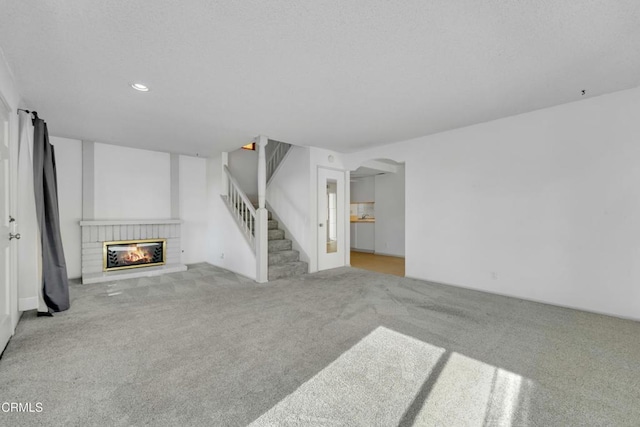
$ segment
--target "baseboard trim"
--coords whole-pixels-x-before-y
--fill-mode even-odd
[[[533,298],[527,298],[511,294],[489,291],[461,285],[447,283],[406,275],[405,278],[426,282],[432,284],[458,288],[494,295],[517,299],[525,301],[548,305],[578,311],[611,317],[620,318],[618,319],[640,322],[640,317],[627,316],[603,311],[588,309],[581,307],[566,305]]]
[[[223,269],[233,273],[239,276],[246,278],[255,282],[258,283],[255,277],[251,277],[233,270],[227,267],[219,265],[206,261],[205,262],[205,263],[215,267]]]
[[[38,296],[34,296],[36,297],[19,298],[18,303],[18,311],[21,312],[36,309],[38,308],[39,299]]]

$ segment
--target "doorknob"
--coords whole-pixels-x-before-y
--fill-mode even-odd
[[[321,223],[320,222],[319,227],[323,227],[323,223]]]
[[[21,236],[18,232],[17,234],[9,233],[9,240],[15,239],[19,240],[21,237]]]

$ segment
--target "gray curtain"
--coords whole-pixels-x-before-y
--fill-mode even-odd
[[[47,124],[36,116],[34,120],[34,148],[33,152],[34,172],[34,186],[37,216],[42,240],[42,262],[43,298],[49,310],[57,312],[67,310],[70,306],[67,272],[60,231],[60,221],[58,205],[57,178],[54,148],[49,142]]]

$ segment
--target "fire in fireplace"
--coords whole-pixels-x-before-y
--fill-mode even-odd
[[[103,249],[103,271],[109,271],[166,264],[166,239],[155,239],[151,240],[140,240],[104,242]]]

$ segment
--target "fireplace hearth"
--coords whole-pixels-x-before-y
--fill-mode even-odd
[[[103,271],[112,271],[153,266],[164,265],[166,261],[166,239],[152,239],[150,240],[103,241]]]

